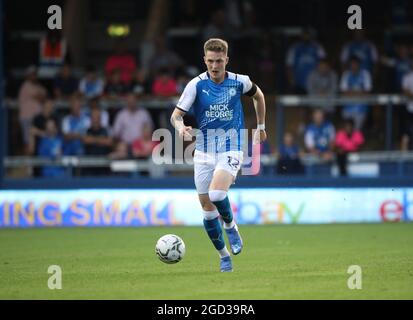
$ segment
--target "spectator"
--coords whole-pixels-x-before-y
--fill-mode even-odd
[[[322,46],[312,39],[312,34],[308,31],[304,31],[301,36],[301,40],[290,47],[287,53],[286,60],[288,80],[291,87],[296,94],[302,94],[306,93],[307,82],[309,74],[315,69],[319,62],[319,60],[325,58],[326,54]]]
[[[109,135],[108,130],[101,125],[101,111],[98,109],[92,109],[91,114],[91,127],[87,130],[87,134],[82,138],[85,149],[85,155],[92,156],[108,156],[111,150],[113,143],[113,139]],[[105,175],[109,174],[108,168],[100,167],[93,167],[91,168],[87,168],[82,171],[84,175],[90,175],[94,176],[101,175]]]
[[[155,42],[155,51],[149,63],[150,71],[150,76],[151,78],[158,73],[160,69],[167,69],[172,74],[174,74],[176,70],[184,65],[182,59],[172,50],[168,49],[165,38],[163,37],[158,37]]]
[[[290,133],[286,132],[283,139],[283,144],[279,148],[277,166],[276,170],[277,174],[283,175],[287,175],[304,174],[304,168],[301,161],[301,157],[299,148],[298,144],[296,144],[294,140],[294,136]]]
[[[364,142],[364,137],[362,133],[358,130],[354,128],[354,123],[351,119],[345,121],[343,129],[339,130],[337,133],[335,141],[336,153],[337,164],[338,164],[340,176],[347,176],[347,171],[348,155],[349,153],[358,151],[360,147]]]
[[[45,134],[40,139],[38,147],[37,154],[42,157],[46,157],[54,160],[58,158],[62,155],[62,147],[63,141],[61,137],[58,133],[57,126],[56,122],[50,117],[45,124]],[[57,166],[43,166],[42,171],[42,176],[51,178],[60,177],[64,176],[64,168]]]
[[[316,69],[311,72],[308,78],[307,89],[309,95],[318,96],[328,98],[334,97],[337,92],[338,88],[338,77],[336,71],[332,70],[327,60],[325,59],[321,59]],[[326,112],[329,113],[333,113],[335,109],[335,106],[327,101],[319,106]]]
[[[113,137],[117,139],[119,143],[116,147],[116,151],[110,156],[113,158],[121,157],[129,155],[130,147],[134,141],[142,137],[145,126],[147,126],[153,129],[153,123],[150,114],[146,109],[138,108],[135,94],[129,94],[126,98],[126,108],[119,112],[116,117],[113,129]]]
[[[403,92],[407,99],[408,99],[408,103],[405,110],[404,114],[402,116],[403,121],[402,130],[402,134],[401,149],[405,151],[409,150],[413,150],[413,58],[411,58],[411,66],[412,68],[410,72],[406,74],[403,78],[402,83]]]
[[[203,34],[203,40],[204,42],[211,38],[215,38],[228,39],[230,34],[231,34],[227,23],[225,11],[224,9],[219,9],[211,13],[210,19],[208,23],[204,28],[202,32]]]
[[[86,134],[87,130],[90,126],[90,119],[81,109],[81,102],[79,98],[73,97],[71,100],[71,113],[64,118],[62,124],[62,131],[64,135],[64,139],[63,152],[66,155],[82,155],[84,152],[84,147],[82,141],[82,137]]]
[[[31,124],[35,115],[36,115],[41,111],[41,107],[46,98],[47,93],[45,88],[41,85],[37,78],[37,70],[35,66],[30,66],[26,71],[25,81],[24,81],[19,90],[18,97],[19,119],[20,125],[21,127],[23,140],[25,148],[24,152],[27,154],[30,154],[30,147],[29,143],[30,135],[30,130]]]
[[[101,111],[97,109],[93,109],[91,113],[91,127],[87,131],[86,135],[82,137],[83,142],[85,147],[85,155],[107,155],[110,153],[113,142],[111,136],[110,138],[107,129],[101,126]]]
[[[54,111],[55,102],[49,98],[43,105],[42,112],[34,117],[31,127],[30,134],[30,154],[35,154],[38,149],[40,138],[46,136],[46,124],[49,119],[53,119],[57,127],[59,123],[58,118]]]
[[[384,57],[383,56],[381,60],[383,64],[394,69],[394,76],[391,87],[392,90],[398,93],[402,92],[402,82],[403,78],[410,70],[410,65],[409,50],[408,45],[402,44],[397,46],[396,47],[396,55],[394,58]]]
[[[358,58],[360,62],[360,66],[362,70],[367,70],[370,74],[374,72],[374,68],[377,62],[378,58],[377,50],[375,45],[371,42],[365,39],[365,35],[363,30],[354,30],[353,33],[353,40],[347,43],[343,48],[341,54],[341,61],[343,66],[347,66],[352,58],[354,56]]]
[[[132,80],[134,72],[136,71],[137,67],[136,59],[132,54],[128,53],[125,42],[121,40],[116,45],[114,54],[108,57],[105,64],[105,69],[106,77],[111,77],[115,69],[119,70],[120,74],[120,80],[125,86],[129,85]]]
[[[154,148],[160,143],[157,141],[153,141],[152,138],[152,129],[151,125],[147,123],[145,125],[143,129],[143,133],[141,137],[133,141],[131,148],[133,157],[142,159],[146,159],[150,157]]]
[[[187,84],[191,79],[188,75],[188,73],[184,70],[180,69],[179,71],[178,69],[176,80],[177,85],[176,86],[177,94],[182,94]]]
[[[84,78],[80,81],[79,88],[80,93],[89,99],[96,97],[100,97],[103,93],[104,88],[104,84],[103,80],[97,77],[96,70],[93,66],[88,66],[86,69],[86,74]]]
[[[54,97],[57,99],[67,99],[71,96],[77,92],[79,85],[79,80],[72,75],[71,68],[70,64],[66,63],[62,67],[58,76],[54,80],[53,87]]]
[[[330,122],[325,120],[324,116],[324,112],[320,109],[316,109],[313,113],[313,123],[308,125],[305,131],[305,135],[304,140],[307,151],[323,160],[328,161],[332,160],[333,156],[333,149],[334,145],[335,131],[334,126]]]
[[[132,80],[127,91],[133,93],[138,96],[145,95],[149,93],[150,93],[150,85],[145,73],[143,70],[139,70],[135,72]]]
[[[258,71],[256,75],[258,79],[257,82],[260,83],[260,88],[266,92],[274,92],[275,85],[276,64],[274,60],[275,53],[271,35],[267,33],[265,34],[263,42],[261,44],[261,48],[258,53],[254,51],[253,55],[258,54],[258,61],[253,61],[254,67],[253,65],[250,72],[254,72],[254,69]]]
[[[357,57],[353,57],[350,61],[350,68],[344,72],[341,79],[340,88],[344,95],[351,97],[362,97],[372,90],[372,82],[370,73],[366,70],[361,69],[360,65],[360,61]],[[368,105],[360,102],[361,103],[352,103],[344,105],[342,115],[344,119],[353,119],[356,129],[360,129],[363,127],[368,111]]]
[[[164,97],[168,97],[175,96],[178,94],[177,87],[177,82],[171,75],[168,71],[167,69],[161,69],[158,74],[154,80],[152,88],[152,94],[156,96]]]
[[[121,81],[121,73],[120,69],[113,69],[105,85],[104,92],[107,97],[112,98],[116,98],[123,95],[127,92],[128,88],[128,87],[125,83]]]
[[[110,118],[109,114],[107,110],[102,109],[100,99],[96,97],[91,99],[90,99],[88,103],[88,109],[85,113],[90,119],[92,114],[95,110],[99,111],[100,116],[101,118],[101,122],[100,120],[101,125],[104,129],[109,130],[110,126]]]
[[[52,74],[57,70],[62,67],[65,61],[67,53],[67,48],[66,41],[62,34],[61,30],[57,29],[53,29],[55,30],[50,30],[41,38],[40,43],[40,68],[48,74]]]

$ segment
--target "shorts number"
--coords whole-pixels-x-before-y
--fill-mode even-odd
[[[234,157],[228,156],[228,163],[232,168],[237,169],[239,164],[239,160],[232,158]]]

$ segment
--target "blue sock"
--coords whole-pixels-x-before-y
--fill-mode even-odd
[[[203,219],[205,229],[209,237],[217,250],[222,250],[225,246],[225,244],[224,239],[222,233],[222,229],[217,216],[215,219],[209,220]]]
[[[213,203],[216,207],[218,211],[222,217],[225,223],[231,223],[233,219],[233,216],[231,206],[227,195],[224,200],[218,201],[214,201]]]

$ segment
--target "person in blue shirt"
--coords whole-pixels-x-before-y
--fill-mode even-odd
[[[411,69],[411,60],[409,54],[409,50],[408,46],[404,44],[396,45],[396,55],[393,57],[382,57],[381,62],[386,66],[392,68],[394,72],[393,75],[393,80],[391,85],[391,89],[398,93],[402,93],[402,82],[403,78]]]
[[[90,117],[85,114],[82,110],[81,105],[81,100],[76,97],[72,97],[71,102],[71,113],[63,118],[62,125],[62,131],[64,135],[64,146],[63,151],[65,155],[84,155],[84,148],[82,140],[83,136],[85,136],[90,126]]]
[[[304,168],[301,161],[301,156],[299,146],[295,143],[294,137],[290,132],[286,132],[284,136],[282,145],[279,148],[277,164],[277,174],[283,175],[287,175],[304,174]]]
[[[360,61],[357,57],[352,57],[350,61],[350,68],[343,73],[340,84],[340,89],[345,96],[352,97],[362,97],[367,94],[372,90],[372,82],[370,72],[361,68]],[[368,104],[360,102],[345,104],[342,110],[342,115],[344,119],[353,119],[355,126],[355,128],[361,130],[364,124],[368,111]]]
[[[53,118],[49,118],[46,122],[45,129],[45,135],[40,138],[38,146],[37,154],[42,157],[53,159],[59,158],[62,154],[63,141],[61,136],[58,135],[57,126],[55,121]],[[50,177],[52,178],[64,176],[64,168],[57,166],[43,166],[42,170],[42,177]]]
[[[264,95],[259,87],[251,81],[248,76],[225,71],[228,63],[228,45],[226,41],[213,37],[204,43],[204,61],[207,71],[192,79],[185,88],[171,116],[171,123],[183,139],[191,139],[194,132],[191,126],[185,126],[183,116],[192,107],[199,126],[196,135],[196,140],[194,156],[194,176],[195,184],[204,216],[204,226],[209,237],[220,256],[220,272],[229,272],[233,270],[231,258],[224,241],[219,215],[222,219],[224,228],[228,237],[232,253],[236,255],[242,251],[243,243],[233,216],[227,193],[234,181],[243,162],[243,151],[247,146],[245,140],[243,107],[241,101],[242,94],[252,97],[257,118],[257,129],[254,133],[254,140],[256,144],[266,140],[265,121],[265,102]]]
[[[317,66],[320,60],[326,57],[324,49],[320,44],[313,40],[310,31],[304,31],[301,36],[301,40],[290,47],[287,53],[286,60],[288,81],[295,94],[303,94],[307,93],[307,84],[309,75]]]
[[[325,120],[324,112],[320,109],[316,109],[313,113],[313,122],[306,127],[304,139],[305,145],[308,152],[318,157],[322,160],[327,161],[331,161],[333,158],[333,154],[335,134],[335,128],[330,122]]]
[[[347,43],[343,48],[341,54],[341,61],[343,66],[347,66],[353,56],[358,58],[360,62],[361,69],[366,70],[371,73],[375,73],[375,67],[378,60],[378,55],[376,47],[373,43],[365,39],[364,30],[355,30],[353,34],[353,40]]]

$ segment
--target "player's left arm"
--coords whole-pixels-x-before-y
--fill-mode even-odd
[[[255,84],[252,85],[256,87],[256,92],[251,96],[253,100],[255,110],[257,119],[257,133],[260,133],[255,135],[257,140],[256,143],[260,143],[264,142],[267,138],[267,136],[265,128],[265,120],[266,112],[265,97],[263,93],[259,87]]]

